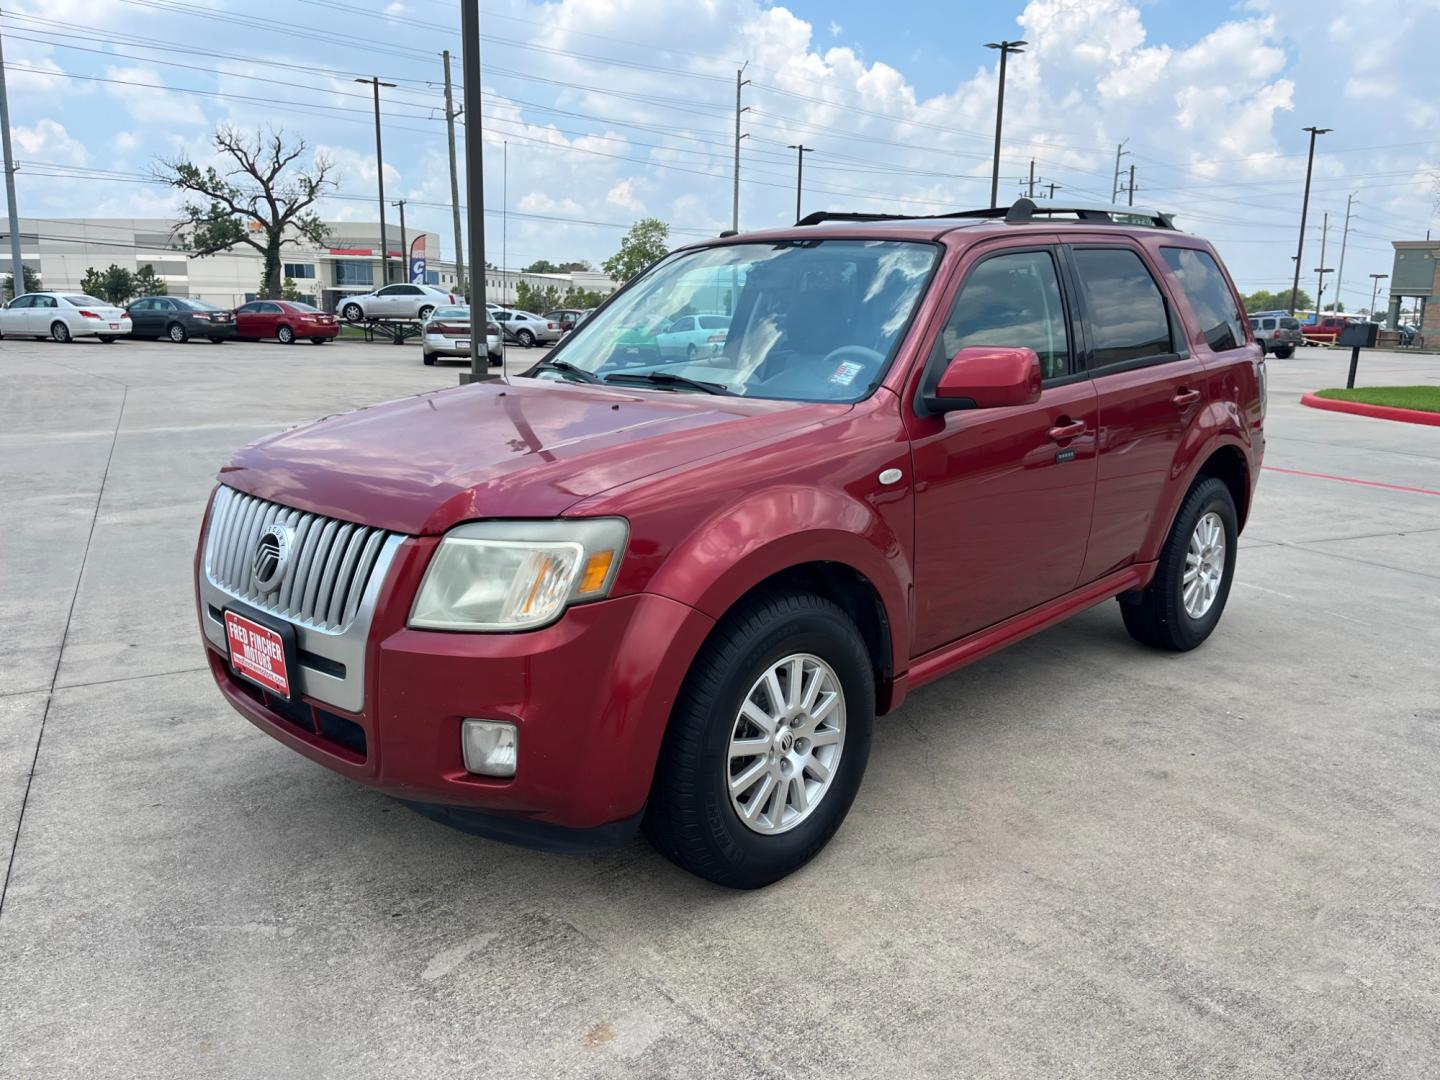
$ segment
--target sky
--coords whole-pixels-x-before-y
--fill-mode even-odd
[[[1318,141],[1302,283],[1313,295],[1324,214],[1329,213],[1325,266],[1338,267],[1347,196],[1353,195],[1341,297],[1349,310],[1369,306],[1370,274],[1391,271],[1391,240],[1440,236],[1435,174],[1440,167],[1440,0],[1039,0],[984,3],[713,0],[486,0],[481,16],[487,258],[517,268],[539,259],[601,261],[615,251],[625,228],[644,215],[665,220],[677,245],[730,227],[736,69],[745,64],[740,227],[787,225],[795,212],[795,142],[806,145],[803,208],[923,214],[988,205],[997,75],[991,41],[1022,38],[1030,44],[1008,64],[1000,202],[1019,195],[1030,168],[1064,200],[1110,203],[1117,144],[1124,140],[1123,178],[1136,166],[1136,204],[1175,213],[1178,226],[1214,241],[1243,291],[1288,288],[1297,238],[1309,124],[1334,129]],[[386,199],[407,199],[407,223],[437,232],[450,255],[451,221],[440,51],[449,48],[460,83],[459,0],[20,0],[6,5],[2,27],[22,217],[172,216],[181,197],[149,179],[158,158],[210,161],[216,125],[278,129],[333,161],[340,189],[320,207],[326,219],[377,219],[372,101],[361,75],[397,83],[383,98]]]

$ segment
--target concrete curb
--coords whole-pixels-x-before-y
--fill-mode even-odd
[[[1306,393],[1301,396],[1301,404],[1317,409],[1359,415],[1386,420],[1440,427],[1440,413],[1402,408],[1323,398],[1313,393]]]

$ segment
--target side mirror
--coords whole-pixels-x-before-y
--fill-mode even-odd
[[[1042,372],[1038,356],[1032,349],[994,346],[968,346],[960,350],[949,363],[931,394],[926,395],[926,404],[933,413],[980,408],[993,408],[1031,404],[1039,400],[1042,383]]]

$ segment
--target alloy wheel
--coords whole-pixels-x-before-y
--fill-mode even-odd
[[[71,335],[68,326],[63,322],[57,321],[52,325],[51,334],[54,340],[58,342],[69,342]]]
[[[1205,514],[1198,520],[1190,538],[1185,559],[1185,570],[1181,581],[1182,599],[1187,614],[1193,619],[1202,619],[1213,605],[1224,578],[1226,558],[1226,540],[1224,526],[1218,514],[1212,511]]]
[[[744,826],[760,834],[777,834],[791,830],[810,817],[832,786],[844,745],[846,714],[843,686],[833,668],[817,655],[805,653],[789,655],[771,664],[747,692],[732,727],[723,775],[733,808]]]

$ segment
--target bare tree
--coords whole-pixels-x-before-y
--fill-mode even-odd
[[[337,188],[332,160],[317,153],[308,168],[296,164],[309,147],[302,138],[287,144],[283,131],[257,132],[252,138],[227,124],[216,131],[212,142],[230,167],[221,170],[212,165],[203,168],[185,159],[158,159],[152,174],[172,187],[201,196],[205,202],[186,203],[174,234],[194,257],[204,257],[245,244],[261,252],[264,262],[261,290],[265,298],[279,297],[282,291],[281,248],[306,240],[317,245],[325,241],[327,230],[312,207],[328,191]]]

